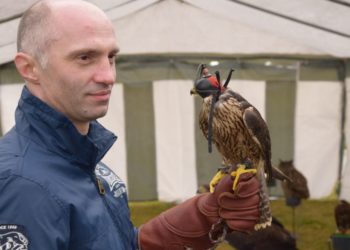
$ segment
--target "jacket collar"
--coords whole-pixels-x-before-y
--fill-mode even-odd
[[[38,98],[31,94],[28,89],[24,86],[22,93],[16,112],[16,128],[18,132],[27,137],[38,144],[42,145],[52,152],[56,153],[68,160],[79,165],[84,165],[84,167],[93,169],[96,165],[103,157],[113,144],[117,138],[114,134],[109,131],[96,121],[91,121],[88,135],[81,135],[70,120],[60,113],[49,106]]]

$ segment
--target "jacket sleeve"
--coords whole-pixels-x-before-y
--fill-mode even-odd
[[[10,247],[10,249],[18,249],[16,247],[23,246],[23,249],[39,249],[62,250],[68,249],[69,237],[69,227],[68,216],[56,198],[49,194],[45,188],[32,180],[17,176],[9,176],[5,178],[0,178],[0,246],[4,245]]]

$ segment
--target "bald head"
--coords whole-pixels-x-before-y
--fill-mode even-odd
[[[94,5],[85,1],[79,0],[41,0],[32,5],[23,15],[18,28],[17,47],[18,52],[23,52],[28,54],[35,58],[43,67],[48,63],[48,58],[47,51],[54,42],[61,38],[62,26],[67,25],[74,25],[84,16],[92,16],[106,22],[110,22],[104,12]]]

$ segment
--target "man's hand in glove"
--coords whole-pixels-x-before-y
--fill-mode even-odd
[[[256,178],[254,170],[244,170],[244,167],[240,167],[235,171],[228,174],[221,175],[214,183],[214,189],[212,193],[206,193],[198,195],[164,212],[140,227],[139,232],[139,246],[141,250],[181,250],[185,249],[202,250],[209,249],[214,246],[222,240],[227,230],[234,230],[244,232],[252,231],[259,217],[259,212],[258,208],[259,200],[259,183]]]

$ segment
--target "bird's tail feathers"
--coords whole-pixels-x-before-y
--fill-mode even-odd
[[[260,198],[259,207],[259,212],[260,214],[258,223],[255,226],[255,230],[259,230],[260,229],[268,227],[266,226],[271,226],[272,218],[270,204],[268,192],[265,175],[264,172],[264,168],[260,166],[258,166],[257,171],[257,177],[260,183],[260,187],[259,194]]]
[[[265,164],[264,168],[266,172],[267,176],[267,181],[269,184],[272,183],[274,176],[274,172],[271,161],[270,160],[266,160],[264,164]]]

